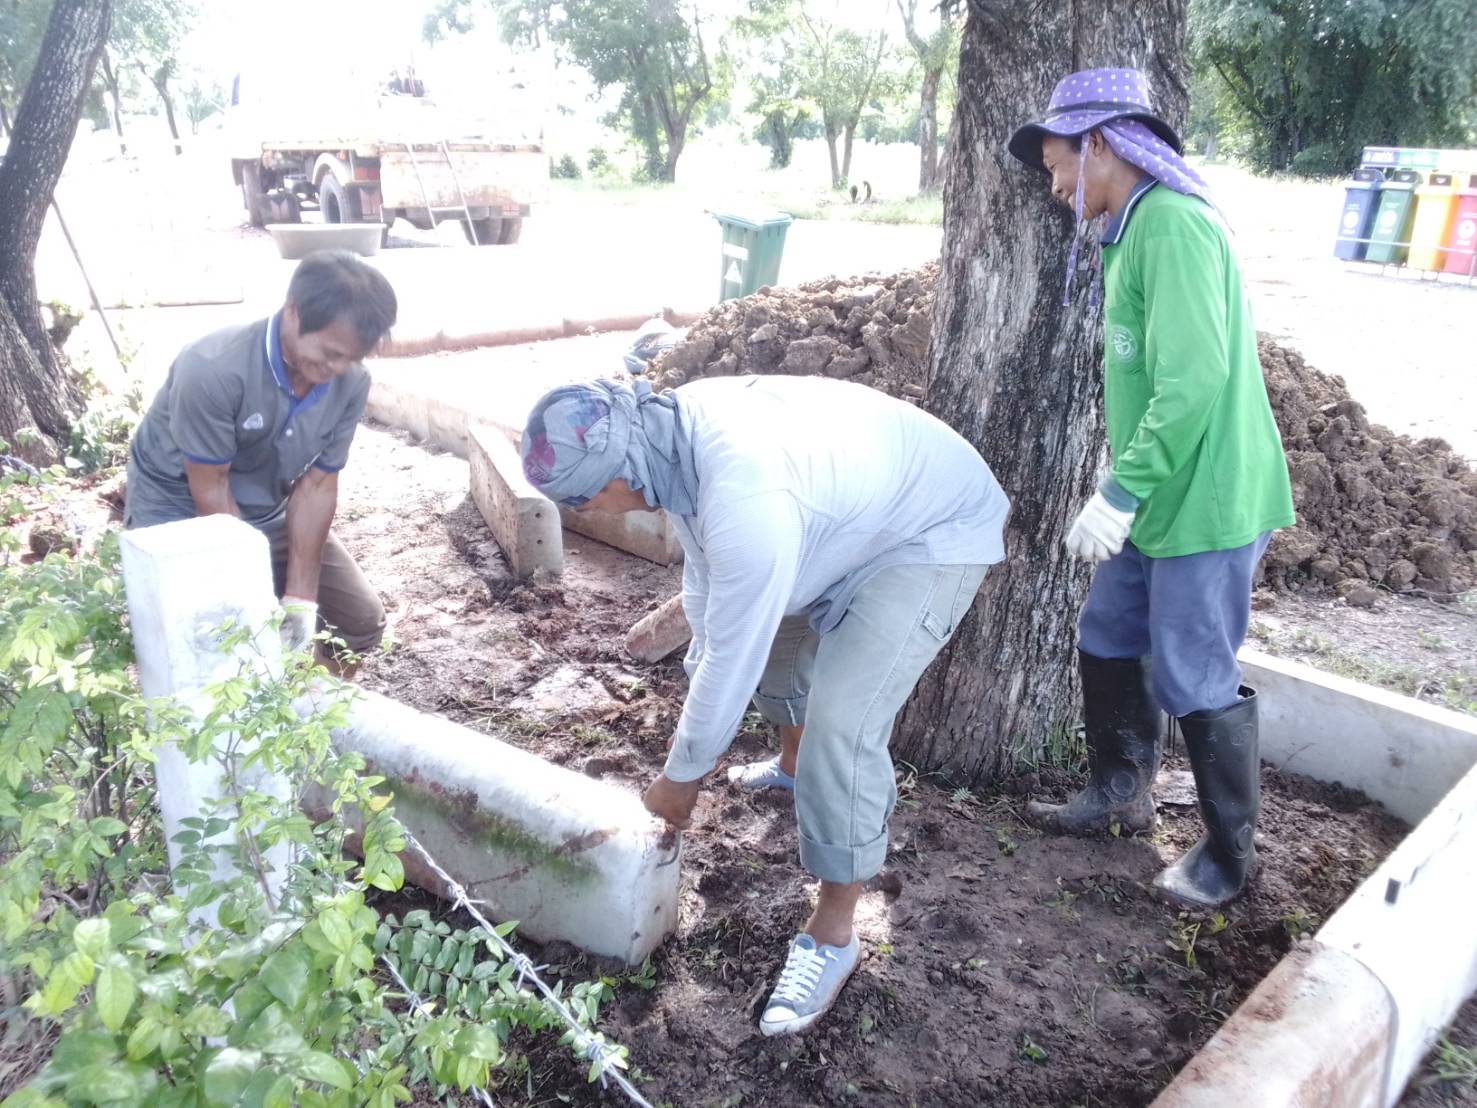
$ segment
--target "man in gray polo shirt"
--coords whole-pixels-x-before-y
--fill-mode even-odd
[[[283,639],[288,649],[304,650],[322,621],[355,654],[374,648],[382,638],[386,614],[376,592],[329,529],[336,509],[338,479],[367,400],[370,378],[360,362],[382,339],[395,320],[398,302],[381,273],[345,251],[324,251],[306,257],[293,273],[284,307],[269,318],[214,333],[184,348],[134,435],[129,460],[125,527],[142,527],[217,513],[237,515],[269,538],[276,586],[284,608]]]

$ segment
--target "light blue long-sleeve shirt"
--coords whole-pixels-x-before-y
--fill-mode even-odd
[[[699,485],[696,513],[672,517],[685,554],[683,607],[694,636],[685,662],[691,684],[664,772],[672,781],[693,781],[711,771],[730,744],[761,677],[776,630],[783,616],[805,613],[821,635],[841,621],[856,589],[883,566],[904,564],[994,564],[1004,559],[1002,532],[1010,505],[986,463],[969,443],[946,425],[911,405],[860,385],[821,378],[762,376],[702,380],[676,390],[679,407],[689,424]]]

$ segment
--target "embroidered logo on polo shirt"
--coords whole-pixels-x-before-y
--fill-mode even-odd
[[[1137,355],[1137,342],[1133,334],[1125,327],[1118,325],[1111,328],[1110,343],[1115,354],[1120,361],[1132,361]]]
[[[258,430],[264,428],[264,419],[261,413],[252,413],[242,424],[242,429],[248,431]]]

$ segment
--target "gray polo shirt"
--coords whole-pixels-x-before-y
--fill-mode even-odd
[[[175,360],[165,383],[136,430],[130,450],[126,526],[144,526],[194,517],[197,513],[185,474],[185,461],[230,466],[229,486],[246,522],[259,526],[275,524],[283,517],[294,484],[312,467],[333,473],[345,466],[355,430],[366,406],[370,374],[359,363],[327,384],[315,386],[303,398],[293,395],[279,342],[280,312],[268,319],[216,332],[186,347]]]

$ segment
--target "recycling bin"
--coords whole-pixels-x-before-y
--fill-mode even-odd
[[[1414,191],[1421,181],[1420,173],[1403,169],[1395,172],[1382,188],[1366,254],[1366,260],[1383,264],[1390,263],[1398,264],[1404,261],[1408,251],[1410,224],[1414,208]]]
[[[1345,199],[1334,250],[1335,257],[1347,260],[1362,260],[1365,256],[1369,233],[1378,204],[1381,186],[1384,179],[1383,172],[1373,168],[1359,168],[1345,184]]]
[[[1456,208],[1457,197],[1452,173],[1431,173],[1427,182],[1415,189],[1416,203],[1411,228],[1409,264],[1412,268],[1431,271],[1441,270],[1444,263],[1444,250]]]
[[[794,218],[787,213],[774,213],[750,217],[729,213],[714,212],[722,233],[720,260],[720,301],[748,295],[767,285],[771,286],[777,283],[787,231]]]
[[[1453,218],[1447,240],[1443,268],[1445,272],[1472,276],[1477,273],[1477,173],[1468,178],[1467,187],[1458,189],[1456,193]]]

